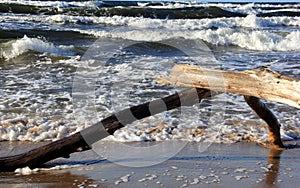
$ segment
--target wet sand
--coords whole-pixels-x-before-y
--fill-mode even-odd
[[[23,175],[15,173],[0,173],[0,188],[13,187],[129,187],[183,187],[269,187],[297,187],[300,183],[300,151],[298,148],[281,151],[271,150],[262,147],[254,143],[218,144],[213,144],[205,151],[199,152],[199,143],[189,142],[178,154],[163,162],[152,166],[144,167],[129,167],[119,165],[102,158],[93,151],[88,151],[80,153],[72,154],[70,159],[58,159],[46,164],[43,168],[36,172],[27,175]],[[45,143],[1,142],[1,156],[24,151]],[[60,166],[62,169],[56,169],[48,170],[54,166]],[[181,142],[166,142],[175,146]],[[112,142],[106,142],[103,144],[113,146]],[[150,143],[138,143],[147,146]],[[63,169],[64,165],[71,166],[67,168]],[[153,157],[153,161],[158,160]],[[137,143],[130,143],[133,145]]]

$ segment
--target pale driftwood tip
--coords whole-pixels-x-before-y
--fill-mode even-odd
[[[159,78],[155,80],[157,81],[156,82],[160,84],[168,84],[168,85],[172,84],[172,83],[169,78]]]

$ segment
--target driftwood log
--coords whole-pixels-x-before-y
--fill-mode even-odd
[[[202,99],[210,97],[218,92],[230,92],[244,95],[246,101],[253,110],[268,124],[270,133],[269,141],[277,148],[284,148],[280,136],[280,125],[274,115],[259,98],[263,98],[288,104],[299,108],[299,95],[300,93],[299,80],[276,73],[270,70],[254,71],[234,73],[235,72],[221,72],[224,81],[220,87],[216,87],[220,81],[220,71],[210,70],[210,73],[204,71],[206,75],[211,75],[205,78],[207,84],[207,79],[213,79],[214,84],[210,84],[214,87],[208,87],[202,84],[202,81],[197,80],[203,72],[194,67],[188,67],[179,71],[177,66],[168,78],[160,79],[160,82],[171,84],[193,87],[178,93],[150,102],[128,108],[110,116],[84,130],[59,140],[18,155],[5,157],[0,158],[0,171],[13,171],[17,168],[26,167],[35,168],[51,160],[61,157],[68,158],[71,153],[78,152],[91,149],[90,145],[100,140],[106,136],[113,134],[115,131],[136,120],[142,119],[162,112],[167,110],[171,110],[183,106],[189,106],[200,102]],[[282,91],[284,84],[295,83],[290,87],[288,84],[288,91],[293,93],[284,93],[281,91],[279,96],[274,95],[273,88],[269,91],[270,87],[264,87],[258,86],[265,82],[263,80],[272,74],[276,76],[274,87],[281,83],[285,83],[279,87]],[[185,75],[191,70],[196,77],[195,81],[186,83],[180,81],[181,76],[180,72]],[[136,118],[131,118],[125,119],[129,112]],[[270,94],[257,90],[258,87]],[[165,108],[161,108],[162,101],[165,105]],[[178,79],[174,79],[174,77],[177,73]],[[99,133],[104,130],[106,134]],[[255,92],[249,92],[249,90],[255,90]],[[89,138],[88,143],[85,138]],[[275,81],[270,78],[272,83]],[[226,89],[224,91],[224,82]],[[238,80],[243,80],[247,83]],[[284,100],[279,100],[280,97]],[[267,73],[267,77],[264,74]]]
[[[263,68],[255,70],[248,70],[240,72],[206,69],[194,66],[184,65],[175,65],[172,70],[168,78],[162,78],[158,79],[158,82],[168,84],[172,84],[178,86],[202,88],[209,89],[215,91],[232,93],[255,97],[286,104],[300,109],[300,79],[284,75],[267,68]]]

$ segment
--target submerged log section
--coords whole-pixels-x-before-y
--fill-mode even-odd
[[[103,138],[95,136],[95,132],[100,129],[99,126],[103,125],[103,127],[108,134],[113,134],[115,131],[136,120],[142,119],[162,112],[167,110],[171,110],[183,106],[187,106],[195,104],[199,102],[203,99],[212,96],[211,91],[224,92],[228,92],[245,95],[245,100],[251,107],[262,119],[266,121],[269,126],[270,134],[270,142],[274,145],[281,148],[283,147],[280,137],[280,126],[277,120],[271,111],[257,98],[263,98],[270,100],[284,103],[299,108],[300,106],[300,91],[299,80],[294,78],[288,77],[267,69],[259,71],[230,72],[196,68],[194,67],[180,65],[175,67],[169,78],[162,79],[158,80],[163,83],[173,84],[183,86],[193,87],[192,89],[188,89],[178,93],[150,102],[128,108],[110,116],[82,131],[75,134],[24,153],[13,156],[4,157],[0,158],[0,171],[13,171],[17,168],[29,166],[28,167],[32,168],[38,167],[44,163],[59,157],[67,158],[71,153],[78,152],[90,149],[90,144],[94,143]],[[125,118],[129,110],[135,118],[127,120],[120,121],[118,117]],[[88,144],[82,135],[91,139]],[[162,100],[166,108],[160,107]]]

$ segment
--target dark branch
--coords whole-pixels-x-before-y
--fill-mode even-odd
[[[272,111],[267,108],[266,104],[262,102],[259,98],[251,96],[244,96],[245,100],[250,107],[256,112],[258,116],[262,119],[268,124],[269,132],[269,139],[270,143],[279,148],[284,148],[284,146],[281,140],[280,131],[280,126],[281,126],[278,121],[274,114],[273,115]]]

